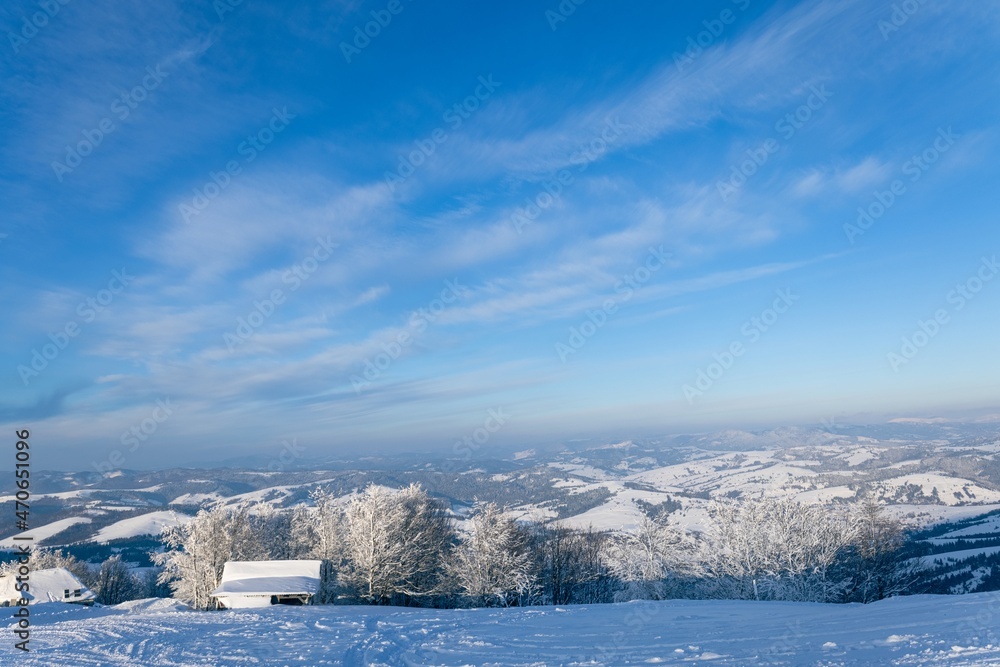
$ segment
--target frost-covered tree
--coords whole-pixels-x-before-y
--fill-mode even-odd
[[[154,562],[163,567],[158,581],[170,584],[176,598],[200,609],[207,609],[212,603],[210,594],[219,585],[226,560],[262,560],[268,558],[251,514],[250,504],[242,503],[235,506],[218,506],[200,511],[190,522],[168,530],[162,535],[167,550],[153,555]]]
[[[801,504],[789,499],[763,498],[738,501],[716,501],[710,507],[711,524],[707,538],[704,561],[717,586],[715,594],[722,597],[744,599],[770,599],[816,601],[831,601],[840,598],[847,583],[842,577],[836,576],[838,560],[850,543],[850,527],[843,517],[824,506]]]
[[[371,485],[347,504],[343,534],[345,563],[339,578],[346,591],[360,599],[379,604],[437,595],[445,592],[441,576],[445,560],[454,540],[454,531],[442,506],[415,484],[398,491]]]
[[[647,599],[659,600],[677,596],[682,582],[696,574],[697,566],[694,556],[694,543],[688,536],[664,521],[656,521],[645,516],[635,531],[616,534],[606,542],[603,557],[611,573],[620,583],[621,588],[615,597],[620,600]]]
[[[760,599],[759,580],[769,573],[769,549],[765,531],[762,527],[766,520],[765,505],[761,502],[718,501],[711,504],[709,510],[711,520],[704,545],[704,561],[708,570],[720,585],[719,597],[748,599]]]
[[[327,489],[317,488],[310,495],[314,508],[297,508],[293,525],[293,542],[307,546],[307,552],[311,557],[338,563],[343,556],[344,509],[337,496]]]
[[[917,578],[918,566],[916,561],[908,561],[901,557],[905,539],[905,532],[901,522],[887,515],[884,505],[875,496],[869,496],[855,504],[850,515],[851,529],[851,549],[845,567],[851,579],[851,585],[845,596],[846,601],[870,602],[906,592]]]
[[[99,603],[107,605],[113,605],[139,598],[142,594],[142,588],[138,579],[132,574],[127,566],[117,554],[105,560],[97,574],[93,589]]]
[[[334,602],[339,591],[338,572],[344,568],[345,560],[345,513],[336,496],[326,489],[318,488],[310,494],[314,507],[299,506],[292,512],[290,532],[290,551],[297,557],[322,560],[320,592],[317,597],[318,602],[324,604]]]
[[[314,516],[317,508],[300,505],[292,510],[290,523],[289,538],[289,548],[296,558],[317,558],[317,544],[318,540],[315,534],[315,524]]]
[[[533,585],[533,579],[527,533],[495,503],[482,503],[477,505],[469,523],[469,534],[462,539],[448,566],[449,578],[467,601],[476,606],[508,606],[520,604]]]
[[[602,550],[606,535],[590,530],[582,531],[560,526],[550,527],[535,524],[530,531],[532,535],[531,545],[538,588],[533,600],[540,604],[598,603],[611,601],[614,585],[613,577],[609,572],[602,557]]]
[[[254,536],[254,540],[259,546],[259,559],[285,560],[299,557],[291,540],[292,526],[292,514],[286,511],[277,510],[274,506],[266,503],[259,503],[251,507],[249,516],[250,530]]]
[[[171,593],[171,589],[169,585],[160,582],[159,577],[160,572],[155,569],[148,569],[141,580],[141,598],[163,598],[170,597]]]

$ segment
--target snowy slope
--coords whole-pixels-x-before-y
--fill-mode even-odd
[[[128,608],[68,609],[66,605],[41,605],[33,615],[32,653],[14,656],[10,640],[0,648],[0,664],[24,667],[172,667],[202,665],[285,665],[293,667],[384,665],[489,666],[494,667],[533,666],[725,665],[866,666],[880,665],[955,666],[1000,665],[1000,597],[993,593],[960,596],[896,598],[865,606],[766,602],[676,601],[491,610],[424,610],[386,607],[275,607],[249,611],[204,612],[172,611],[163,605],[130,604]]]
[[[919,487],[921,494],[927,497],[938,496],[943,504],[952,505],[971,502],[984,503],[995,503],[1000,502],[1000,492],[985,488],[967,480],[934,473],[904,475],[888,480],[897,487],[906,486]]]
[[[582,513],[558,522],[561,526],[586,530],[591,528],[598,531],[613,530],[634,530],[639,524],[644,516],[635,501],[644,501],[654,504],[663,502],[664,497],[661,493],[637,490],[624,488],[620,483],[608,483],[604,486],[615,494],[606,503]]]
[[[991,515],[974,522],[966,527],[959,529],[950,531],[936,538],[931,538],[932,541],[955,539],[961,538],[966,539],[972,538],[977,536],[981,537],[986,536],[1000,536],[1000,515]]]
[[[1000,505],[995,504],[989,505],[969,505],[961,506],[896,504],[887,506],[887,512],[891,515],[902,519],[907,523],[918,526],[957,521],[982,515],[989,512],[1000,510]]]
[[[31,535],[34,539],[35,543],[55,535],[70,527],[80,523],[90,523],[92,519],[85,517],[70,517],[32,528],[24,533],[23,535]],[[14,548],[18,542],[13,539],[13,535],[0,541],[0,548]],[[15,535],[22,535],[20,532]]]
[[[85,497],[91,493],[87,490],[74,490],[64,492],[41,494],[32,494],[32,498],[36,501],[43,498],[51,498],[64,499]],[[15,495],[4,495],[0,497],[0,503],[13,502],[17,499]]]
[[[90,541],[101,542],[143,535],[158,535],[168,528],[183,524],[191,520],[191,516],[172,511],[157,511],[119,521],[103,528],[94,535]]]
[[[979,556],[993,554],[1000,552],[1000,547],[986,547],[953,551],[925,556],[920,560],[926,565],[932,565],[936,562],[942,563],[949,562],[955,563]]]

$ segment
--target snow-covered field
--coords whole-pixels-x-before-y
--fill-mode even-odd
[[[192,517],[173,511],[156,511],[122,520],[103,528],[92,537],[90,541],[101,542],[107,542],[111,540],[120,539],[142,535],[159,535],[167,529],[190,521]]]
[[[307,667],[330,665],[445,666],[493,666],[758,665],[940,665],[963,666],[1000,665],[1000,593],[955,596],[918,596],[892,599],[865,606],[767,602],[697,601],[635,602],[626,604],[487,610],[432,610],[340,606],[288,607],[208,613],[172,610],[170,601],[127,603],[122,608],[84,609],[54,603],[33,608],[32,653],[14,652],[10,630],[0,652],[0,665],[51,667],[141,667],[265,665]]]
[[[0,548],[11,549],[16,548],[18,542],[14,539],[15,535],[31,535],[35,541],[40,541],[57,534],[60,532],[80,523],[90,523],[92,519],[85,517],[70,517],[62,519],[43,525],[35,527],[25,533],[16,533],[7,538],[0,541]]]

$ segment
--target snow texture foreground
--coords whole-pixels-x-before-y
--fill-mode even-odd
[[[88,609],[59,604],[42,605],[33,616],[32,653],[14,652],[10,631],[0,653],[0,664],[25,666],[220,666],[265,665],[310,667],[328,665],[450,666],[649,665],[709,664],[720,665],[1000,665],[1000,595],[992,593],[957,596],[920,596],[896,598],[864,606],[777,602],[690,601],[636,602],[626,604],[508,609],[440,610],[337,606],[291,607],[213,612],[178,611],[169,601],[129,603],[118,608]]]

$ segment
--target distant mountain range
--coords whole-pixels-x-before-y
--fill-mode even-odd
[[[306,468],[275,472],[255,468],[252,459],[237,467],[98,473],[33,472],[32,531],[39,544],[55,545],[112,543],[121,546],[186,520],[204,506],[245,500],[265,502],[282,509],[309,502],[309,492],[322,485],[345,497],[371,483],[397,487],[417,482],[446,502],[460,518],[476,500],[497,501],[521,517],[604,530],[630,529],[646,514],[663,516],[694,531],[703,527],[709,500],[767,493],[791,495],[804,502],[841,503],[874,492],[915,527],[959,521],[1000,509],[1000,425],[994,423],[960,424],[930,420],[898,422],[869,427],[832,425],[828,428],[783,428],[757,432],[729,430],[714,433],[600,443],[579,442],[491,456],[486,453],[463,460],[417,455],[330,459],[312,463]],[[4,511],[13,512],[13,496],[3,496]],[[10,548],[12,535],[2,535],[0,548]]]

